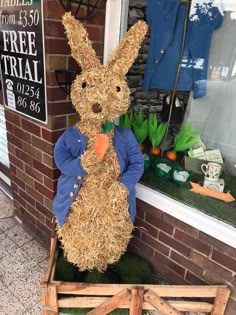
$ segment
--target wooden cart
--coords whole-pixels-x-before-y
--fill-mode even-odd
[[[55,234],[51,237],[51,244],[48,268],[47,272],[42,275],[41,286],[42,315],[57,315],[60,308],[94,308],[86,314],[91,315],[105,315],[118,308],[124,308],[129,309],[129,315],[141,315],[143,310],[158,310],[164,315],[181,315],[181,311],[205,312],[214,315],[223,315],[224,313],[230,292],[227,286],[219,285],[210,286],[178,285],[141,285],[119,284],[93,284],[74,282],[62,282],[54,280],[57,252],[57,238]],[[196,301],[196,298],[211,298],[212,302],[202,302]],[[63,293],[63,298],[58,296]],[[168,300],[164,299],[168,296]],[[69,295],[69,297],[64,296]]]

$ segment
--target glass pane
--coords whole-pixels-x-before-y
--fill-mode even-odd
[[[212,40],[209,61],[207,88],[207,94],[205,97],[194,99],[190,96],[187,113],[187,117],[195,128],[196,127],[201,134],[202,139],[208,148],[216,149],[220,149],[225,160],[228,172],[233,175],[236,175],[236,125],[235,121],[236,117],[236,38],[235,34],[236,30],[236,12],[231,11],[225,13],[223,24],[219,29],[215,31]]]

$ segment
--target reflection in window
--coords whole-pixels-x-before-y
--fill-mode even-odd
[[[221,150],[226,163],[227,169],[231,174],[236,175],[236,169],[235,167],[236,161],[236,100],[236,19],[236,12],[225,12],[224,19],[222,27],[213,34],[209,59],[207,90],[207,96],[197,99],[190,98],[187,110],[187,117],[194,127],[195,126],[201,134],[202,139],[208,148],[217,148]]]

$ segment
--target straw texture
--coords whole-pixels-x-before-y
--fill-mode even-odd
[[[62,242],[65,254],[70,262],[74,263],[81,271],[95,268],[101,271],[106,270],[108,264],[113,263],[119,259],[122,253],[124,253],[131,236],[133,226],[129,218],[127,198],[128,193],[125,187],[113,179],[119,177],[119,165],[114,148],[111,144],[102,162],[96,162],[101,167],[95,168],[93,160],[98,158],[93,153],[82,156],[82,164],[84,164],[84,168],[88,170],[90,174],[84,178],[82,187],[72,206],[67,222],[62,229],[58,229],[58,235]],[[112,132],[110,132],[110,142],[112,139]],[[86,153],[91,152],[87,150]]]
[[[67,259],[74,264],[82,271],[88,269],[106,270],[108,264],[116,262],[125,251],[131,237],[133,225],[130,219],[127,199],[129,190],[119,182],[120,166],[113,144],[114,130],[108,131],[109,142],[103,160],[99,159],[94,150],[97,135],[102,133],[102,125],[107,121],[111,122],[126,112],[129,106],[129,90],[124,76],[136,57],[141,43],[147,30],[146,22],[138,22],[126,35],[119,46],[113,53],[107,66],[101,65],[93,49],[83,26],[80,22],[75,20],[70,13],[64,13],[63,22],[71,49],[72,55],[82,68],[82,73],[77,77],[72,86],[71,95],[72,102],[81,119],[77,126],[81,133],[85,134],[88,139],[86,150],[81,157],[81,164],[88,174],[83,179],[81,188],[72,205],[66,222],[61,229],[57,224],[57,232]],[[95,105],[99,108],[99,113],[93,110]]]

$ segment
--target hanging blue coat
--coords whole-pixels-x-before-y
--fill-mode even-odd
[[[87,175],[86,171],[82,167],[80,163],[80,157],[85,151],[87,143],[87,139],[84,135],[80,133],[76,126],[72,126],[65,131],[60,137],[55,145],[54,154],[55,163],[61,172],[58,182],[56,195],[53,202],[53,209],[61,227],[65,223],[70,207],[80,189],[82,183],[83,177]],[[136,198],[135,185],[142,176],[144,168],[144,160],[138,144],[131,130],[115,126],[113,143],[115,148],[120,165],[120,182],[124,184],[128,189],[129,193],[128,198],[130,216],[132,221],[134,221],[136,213]]]
[[[150,43],[144,78],[143,87],[144,91],[148,91],[149,88],[155,88],[167,90],[173,90],[180,55],[184,23],[187,6],[179,0],[147,0],[147,21],[150,27],[151,33]],[[206,85],[209,53],[212,34],[215,29],[221,25],[223,18],[223,9],[221,10],[220,6],[214,4],[214,0],[205,1],[199,0],[193,0],[190,14],[188,20],[186,39],[180,74],[177,87],[177,91],[187,91],[194,90],[194,99],[206,95]]]

